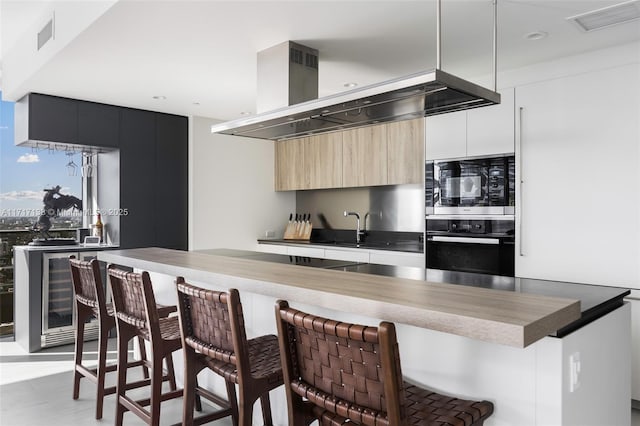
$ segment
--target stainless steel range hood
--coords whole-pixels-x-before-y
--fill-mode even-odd
[[[212,126],[211,132],[232,135],[275,140],[294,138],[375,124],[390,121],[398,121],[496,104],[500,104],[500,94],[437,69],[435,69],[325,97],[264,113]]]
[[[493,91],[447,73],[441,70],[441,0],[436,0],[436,66],[434,70],[418,73],[325,97],[308,101],[212,126],[210,132],[232,135],[274,140],[281,140],[366,126],[391,121],[398,121],[497,104],[500,104],[500,94],[496,92],[497,56],[497,0],[493,0]]]

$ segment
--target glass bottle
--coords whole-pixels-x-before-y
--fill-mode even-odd
[[[94,236],[100,237],[100,241],[102,244],[103,240],[103,224],[101,220],[101,215],[99,212],[97,215],[97,219],[94,228]]]

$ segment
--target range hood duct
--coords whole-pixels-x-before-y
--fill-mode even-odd
[[[500,104],[500,94],[496,92],[496,74],[497,30],[496,0],[493,0],[494,12],[493,74],[494,90],[488,89],[440,70],[440,0],[437,0],[437,60],[435,69],[406,76],[332,95],[291,105],[260,113],[253,116],[213,125],[210,132],[238,136],[274,140],[283,140],[371,125],[387,122],[412,119],[491,105]],[[287,92],[284,98],[291,99]],[[290,83],[288,87],[296,87]],[[292,61],[287,56],[286,61]]]

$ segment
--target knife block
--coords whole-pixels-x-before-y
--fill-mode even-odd
[[[311,222],[297,221],[288,223],[284,233],[283,239],[288,240],[309,240],[311,234],[312,226]]]

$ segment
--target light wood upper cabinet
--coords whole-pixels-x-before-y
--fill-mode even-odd
[[[275,141],[275,191],[352,187],[373,186],[392,184],[414,184],[423,182],[424,146],[424,118],[390,123],[284,141]]]
[[[342,131],[308,137],[303,139],[304,149],[304,172],[306,177],[304,187],[304,189],[336,188],[342,187],[343,157],[343,142]]]
[[[275,191],[282,191],[304,189],[306,180],[304,169],[304,150],[306,137],[299,139],[295,139],[275,142]]]
[[[385,125],[387,129],[387,184],[409,184],[422,183],[424,177],[423,173],[424,157],[424,137],[425,123],[423,118],[418,119],[389,123]]]
[[[387,148],[386,125],[378,125],[349,130],[343,132],[343,187],[374,186],[387,184]]]

